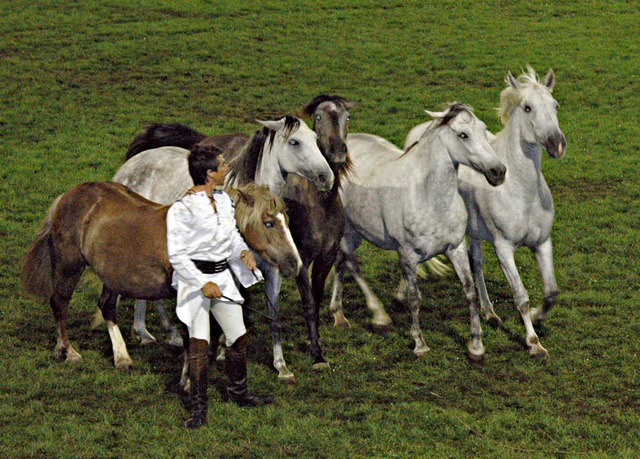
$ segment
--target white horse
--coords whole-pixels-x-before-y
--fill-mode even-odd
[[[505,167],[495,154],[486,137],[486,126],[464,104],[454,103],[441,113],[429,113],[436,122],[425,131],[419,142],[404,153],[391,143],[379,137],[367,134],[348,135],[347,142],[352,162],[353,171],[344,182],[341,194],[347,220],[344,237],[341,243],[342,258],[337,261],[330,309],[336,320],[343,320],[342,305],[342,285],[346,265],[366,294],[371,292],[360,271],[354,252],[364,238],[382,249],[398,251],[399,263],[408,287],[408,297],[412,315],[411,333],[415,342],[414,354],[422,355],[428,352],[419,323],[420,293],[417,286],[416,268],[418,264],[444,252],[450,260],[463,285],[464,293],[470,308],[472,341],[468,347],[470,358],[482,359],[484,355],[476,293],[469,263],[464,236],[467,223],[467,211],[457,188],[457,169],[460,164],[464,164],[482,173],[490,184],[497,186],[504,180]],[[374,302],[367,305],[374,308],[374,321],[389,323],[385,312],[380,319]]]
[[[318,146],[318,135],[300,119],[288,116],[277,121],[259,121],[264,127],[248,140],[239,153],[229,162],[230,170],[226,180],[226,186],[237,187],[250,182],[267,185],[272,192],[281,196],[287,186],[287,174],[296,174],[306,179],[321,191],[330,191],[336,178]],[[148,199],[162,203],[171,203],[184,194],[193,184],[188,172],[187,161],[188,150],[177,147],[161,147],[139,153],[129,159],[115,174],[114,180],[124,184]],[[265,278],[265,288],[269,313],[275,321],[278,317],[278,298],[281,286],[281,274],[267,263],[258,262]],[[293,381],[293,375],[287,368],[278,334],[273,341],[274,365],[283,381]],[[136,303],[136,315],[134,321],[134,329],[144,342],[156,341],[146,330],[145,317],[146,301]],[[166,327],[168,316],[163,305],[155,303]],[[303,266],[300,258],[298,271]],[[179,344],[173,336],[172,342]]]
[[[460,192],[464,199],[469,213],[467,232],[470,238],[470,248],[482,311],[485,319],[495,324],[500,322],[489,299],[482,270],[482,239],[493,243],[501,267],[513,292],[515,304],[522,317],[526,331],[526,339],[530,355],[537,357],[545,357],[548,351],[541,345],[531,322],[542,321],[557,299],[558,289],[554,275],[552,252],[551,230],[554,218],[554,208],[552,196],[541,170],[541,148],[545,149],[552,158],[562,157],[566,148],[566,139],[559,127],[557,115],[558,104],[551,94],[555,81],[554,71],[550,69],[541,83],[532,67],[528,67],[527,71],[516,80],[510,72],[506,79],[508,86],[502,91],[499,113],[505,128],[497,134],[492,146],[506,165],[508,172],[504,183],[500,188],[487,187],[479,174],[468,168],[461,168],[458,175]],[[529,296],[520,278],[514,259],[514,250],[523,245],[528,247],[534,254],[541,272],[544,288],[544,301],[541,308],[529,308]]]

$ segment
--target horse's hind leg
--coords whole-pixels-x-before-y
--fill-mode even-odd
[[[329,309],[334,319],[334,326],[346,328],[350,327],[350,324],[344,315],[342,302],[344,281],[346,267],[343,255],[341,251],[336,258],[335,265],[335,274],[333,279],[332,292]]]
[[[494,307],[489,298],[483,273],[483,257],[482,240],[473,238],[470,239],[469,253],[472,267],[476,281],[477,288],[479,296],[481,310],[485,320],[493,327],[497,327],[501,322],[501,320],[494,311]]]
[[[164,301],[160,300],[155,302],[155,306],[157,311],[160,315],[162,324],[166,330],[170,333],[171,338],[168,344],[175,347],[183,347],[184,344],[183,339],[176,327],[173,324],[165,306]]]
[[[474,283],[466,248],[464,240],[458,247],[447,250],[446,255],[451,261],[458,276],[462,283],[466,300],[470,308],[471,330],[472,341],[468,345],[468,355],[471,360],[476,361],[483,361],[485,354],[485,350],[482,341],[482,332],[477,302],[478,297]]]
[[[125,343],[119,328],[116,322],[116,310],[118,294],[114,292],[104,284],[102,292],[99,302],[99,306],[105,319],[112,344],[114,357],[114,363],[116,368],[128,371],[132,370],[132,360],[128,353]]]
[[[74,290],[80,278],[82,271],[79,273],[67,278],[60,278],[56,280],[54,287],[54,292],[50,299],[50,303],[57,326],[57,342],[54,351],[54,355],[58,358],[67,362],[78,362],[82,360],[81,356],[72,346],[69,340],[67,332],[66,322],[68,306]]]
[[[558,294],[558,289],[555,278],[554,271],[552,251],[552,243],[550,238],[534,250],[536,258],[542,277],[544,288],[544,300],[542,308],[531,308],[530,313],[531,318],[534,323],[542,322],[545,319],[548,312],[556,302]]]
[[[157,342],[156,338],[147,330],[146,325],[146,312],[147,300],[136,300],[134,307],[134,314],[133,331],[139,339],[142,345],[152,344]]]

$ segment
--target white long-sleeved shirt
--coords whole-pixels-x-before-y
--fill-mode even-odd
[[[169,260],[174,269],[174,285],[179,281],[200,289],[210,280],[210,276],[204,274],[196,268],[192,260],[221,261],[239,257],[240,252],[249,248],[236,227],[235,216],[235,210],[228,194],[224,192],[217,192],[213,194],[217,210],[216,213],[209,198],[204,191],[186,195],[174,203],[170,208],[167,215],[167,239]]]

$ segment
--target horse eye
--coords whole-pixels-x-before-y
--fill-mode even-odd
[[[469,136],[465,133],[463,132],[458,134],[458,137],[464,140],[466,140],[468,137]]]
[[[321,115],[317,114],[315,118],[317,119],[315,120],[319,120],[317,121],[321,120]]]
[[[527,105],[524,106],[524,111],[527,113],[531,112],[532,110],[531,106]]]
[[[296,146],[300,144],[299,143],[296,139],[290,139],[289,142],[289,144]]]
[[[273,220],[269,220],[264,222],[265,227],[269,228],[273,228],[275,226],[275,222]]]
[[[350,121],[350,116],[347,116],[347,120],[346,118],[347,122]]]

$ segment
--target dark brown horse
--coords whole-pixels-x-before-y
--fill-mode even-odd
[[[58,335],[55,351],[56,356],[67,361],[78,361],[82,358],[73,348],[68,338],[66,323],[68,304],[82,273],[87,266],[91,267],[103,284],[99,305],[112,341],[115,367],[129,369],[132,363],[116,321],[116,304],[119,295],[139,299],[155,300],[176,296],[171,286],[172,268],[167,257],[166,218],[168,207],[147,200],[120,184],[112,182],[88,182],[79,185],[57,198],[51,207],[31,247],[25,257],[22,272],[22,284],[25,291],[40,300],[49,302],[56,320]],[[236,207],[236,222],[249,246],[263,259],[275,265],[284,272],[295,274],[299,268],[299,255],[291,240],[282,201],[266,188],[254,184],[229,192]]]
[[[341,176],[348,170],[349,162],[345,141],[348,133],[349,111],[356,104],[336,96],[319,95],[303,109],[304,114],[313,118],[318,147],[332,170],[335,180],[330,190],[320,190],[308,180],[293,174],[288,175],[286,185],[277,192],[285,199],[291,220],[290,228],[295,242],[299,249],[305,268],[301,270],[296,279],[300,292],[311,345],[311,351],[315,368],[328,368],[328,364],[324,358],[319,344],[318,321],[318,312],[322,302],[326,278],[335,260],[344,226],[344,217],[338,191]],[[195,144],[216,146],[224,151],[225,158],[233,167],[235,158],[241,153],[243,143],[249,137],[239,134],[208,137],[186,126],[178,124],[153,124],[133,140],[127,155],[128,159],[142,151],[171,145],[191,149]],[[278,301],[281,279],[278,273],[270,274],[265,271],[265,288],[268,300],[268,307],[275,320],[270,323],[273,340],[274,366],[278,371],[280,380],[289,381],[294,378],[284,361],[278,324],[279,306]],[[252,168],[244,167],[243,174],[230,173],[240,185],[256,179],[248,171]],[[308,268],[313,265],[310,280],[308,274]],[[162,192],[167,192],[165,183]],[[137,314],[137,320],[143,315]]]

